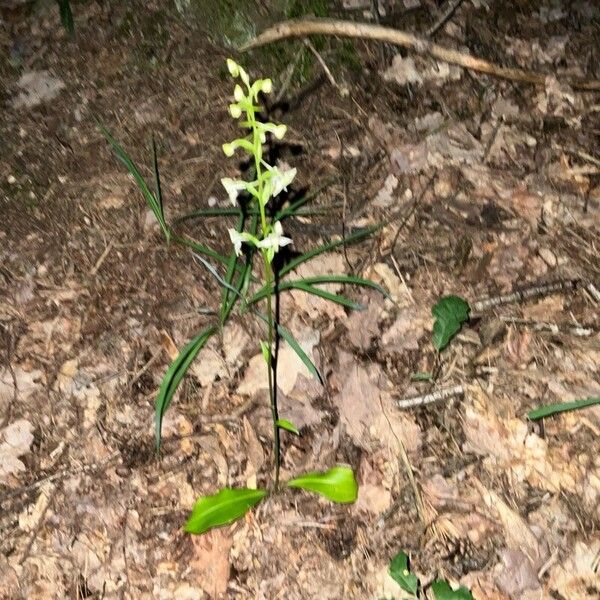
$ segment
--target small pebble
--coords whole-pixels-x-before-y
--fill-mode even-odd
[[[11,185],[15,184],[17,180],[16,179],[12,174],[7,177],[7,180],[10,185]]]
[[[555,268],[557,265],[557,257],[550,249],[542,247],[538,251],[539,254],[543,261],[551,268]]]

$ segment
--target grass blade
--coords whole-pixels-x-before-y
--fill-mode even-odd
[[[161,217],[164,222],[164,210],[162,192],[160,181],[160,177],[159,172],[157,151],[155,139],[153,134],[152,139],[153,165],[155,178],[156,196],[157,202]]]
[[[61,22],[63,26],[70,36],[74,35],[75,29],[73,16],[69,0],[57,0],[59,6],[59,10]]]
[[[222,287],[233,292],[235,294],[241,297],[240,292],[234,287],[222,278],[213,266],[209,262],[204,259],[198,254],[192,253],[194,259],[201,262]]]
[[[296,280],[291,280],[280,282],[277,289],[280,291],[297,288],[297,284],[315,285],[333,283],[338,283],[368,287],[376,290],[383,294],[386,298],[390,298],[388,292],[381,286],[372,281],[358,277],[347,275],[320,275],[322,276],[309,277]],[[257,291],[248,302],[249,304],[254,303],[266,297],[268,293],[266,285]]]
[[[171,237],[171,232],[164,219],[160,203],[151,191],[136,165],[127,153],[117,141],[102,124],[98,123],[98,127],[109,143],[118,159],[124,164],[133,177],[144,198],[154,214],[168,242]]]
[[[276,324],[278,333],[289,345],[293,349],[312,375],[324,386],[324,382],[319,372],[314,364],[291,333],[291,332],[280,325]]]
[[[337,304],[344,306],[353,310],[364,310],[365,306],[342,295],[330,292],[326,290],[306,284],[300,281],[294,282],[293,288],[306,292],[325,299]]]
[[[229,260],[227,257],[217,252],[209,247],[199,243],[186,237],[174,236],[172,240],[184,246],[188,247],[198,254],[201,254],[218,261],[222,264],[227,265]]]
[[[161,439],[161,431],[163,418],[181,381],[194,359],[210,338],[217,331],[218,327],[213,325],[204,330],[189,342],[181,351],[177,357],[170,366],[162,381],[155,405],[155,427],[156,445],[158,451],[160,449]]]
[[[303,263],[321,254],[332,250],[338,247],[359,242],[380,229],[385,225],[379,224],[358,231],[342,239],[325,243],[293,259],[280,270],[279,276],[282,277]]]
[[[570,402],[547,405],[543,406],[528,413],[528,418],[532,420],[536,420],[557,414],[563,412],[580,409],[594,405],[600,404],[600,397],[591,397],[586,399],[582,399]]]

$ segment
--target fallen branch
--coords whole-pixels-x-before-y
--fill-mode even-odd
[[[396,406],[402,410],[423,406],[433,403],[461,396],[464,394],[464,388],[461,384],[453,387],[441,389],[425,395],[403,399],[396,401]]]
[[[471,304],[472,316],[502,305],[522,303],[527,300],[531,300],[547,296],[554,293],[574,291],[580,282],[577,280],[561,280],[553,282],[541,284],[536,284],[511,293],[485,298],[477,301]]]
[[[340,20],[320,18],[322,19],[301,19],[284,21],[269,28],[239,49],[245,51],[286,39],[318,35],[330,35],[349,38],[356,38],[382,42],[411,49],[419,54],[428,55],[445,62],[504,79],[545,86],[547,75],[517,68],[502,67],[469,54],[441,46],[426,39],[406,32],[383,26]],[[600,91],[600,80],[585,80],[572,78],[566,81],[575,89],[593,91]]]

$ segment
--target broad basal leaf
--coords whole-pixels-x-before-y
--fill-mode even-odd
[[[466,587],[461,587],[454,591],[447,582],[438,580],[433,583],[431,587],[435,600],[474,600],[472,595]]]
[[[348,467],[340,466],[336,466],[323,473],[317,472],[310,473],[294,479],[287,483],[288,487],[298,488],[310,491],[324,496],[333,502],[342,503],[351,503],[357,500],[358,486],[352,470]]]
[[[201,497],[196,502],[185,526],[185,531],[194,534],[201,534],[213,528],[228,524],[244,516],[248,510],[260,502],[265,496],[267,492],[263,490],[243,488],[224,488],[215,495]]]
[[[404,553],[400,551],[392,560],[389,567],[389,574],[399,585],[403,590],[417,596],[418,580],[414,574],[410,572],[408,562],[408,556]]]
[[[435,318],[433,329],[432,342],[435,348],[439,351],[443,350],[454,336],[460,331],[462,324],[468,320],[469,316],[470,308],[467,302],[463,299],[457,296],[447,296],[440,299],[432,309],[432,314]]]

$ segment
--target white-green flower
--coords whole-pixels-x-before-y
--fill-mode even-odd
[[[287,237],[283,236],[283,231],[281,223],[277,220],[274,224],[271,232],[263,239],[257,242],[257,246],[261,248],[265,248],[269,250],[269,255],[271,259],[275,252],[277,252],[279,248],[287,245],[293,243],[292,239]]]
[[[234,98],[236,102],[240,102],[246,98],[246,97],[240,85],[238,84],[237,83],[234,89]]]
[[[253,244],[257,246],[259,242],[255,237],[250,234],[246,232],[239,232],[233,228],[229,228],[228,231],[231,241],[234,246],[234,249],[237,256],[241,256],[241,249],[242,243],[249,243]]]
[[[295,177],[297,172],[296,168],[287,169],[283,171],[275,167],[270,170],[271,177],[270,178],[270,193],[273,198],[283,191],[287,191],[287,186],[291,184]]]
[[[233,205],[237,205],[237,198],[240,191],[246,190],[247,184],[246,182],[239,180],[235,180],[231,178],[222,178],[221,182],[226,191],[229,198]]]

